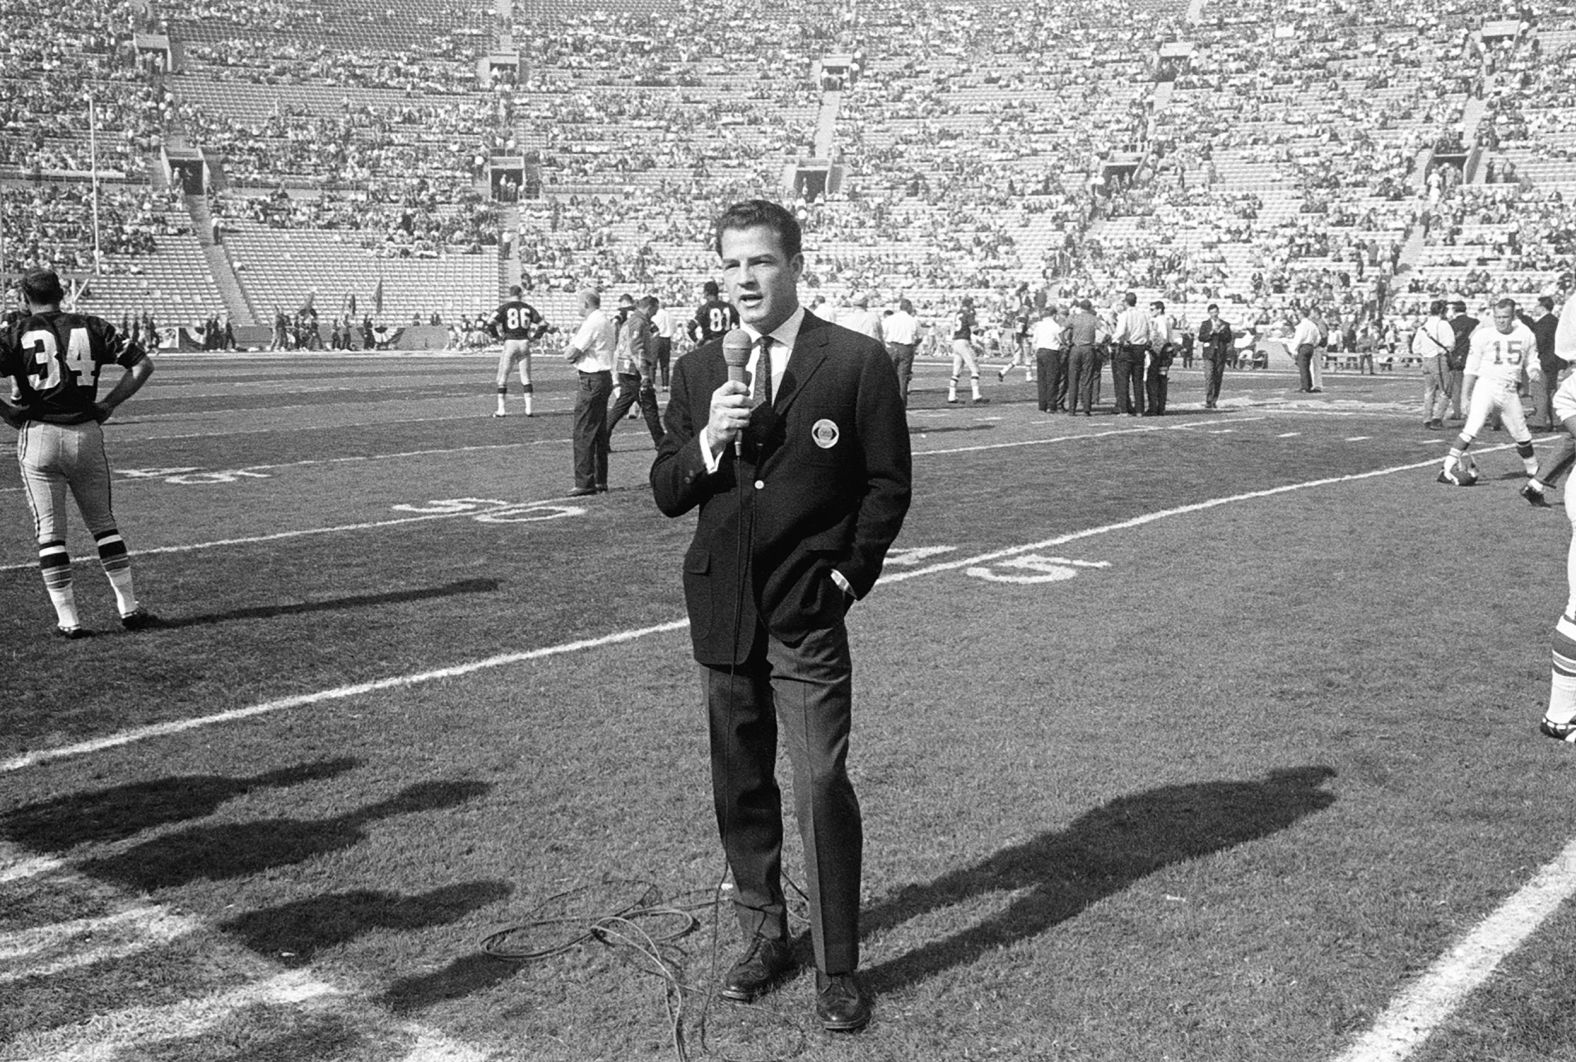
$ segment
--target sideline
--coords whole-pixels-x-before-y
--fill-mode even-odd
[[[438,669],[370,681],[264,702],[211,715],[143,726],[77,744],[41,749],[0,762],[0,775],[49,762],[71,758],[168,735],[388,689],[403,688],[498,667],[608,646],[689,627],[688,618],[554,645],[509,653]],[[901,572],[882,574],[880,583],[893,583],[982,564],[1021,554],[1223,506],[1308,489],[1362,480],[1434,466],[1438,457],[1372,471],[1319,479],[1216,498],[1146,514],[1122,521]],[[400,523],[474,515],[443,513],[396,521]],[[275,537],[284,537],[315,532],[289,532]]]

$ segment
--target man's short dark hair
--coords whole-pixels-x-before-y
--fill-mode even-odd
[[[719,295],[720,291],[718,283],[714,280],[706,280],[703,285],[703,294],[708,297],[715,297]]]
[[[1206,311],[1212,313],[1218,311],[1219,307],[1217,303],[1212,303],[1207,306]]]
[[[1547,311],[1552,312],[1554,308],[1554,301],[1552,297],[1546,295],[1539,297],[1538,304]]]
[[[1465,302],[1459,301],[1453,301],[1448,305],[1452,312],[1459,314],[1464,314],[1468,311]]]
[[[798,221],[790,211],[778,204],[767,200],[755,199],[736,203],[726,209],[716,221],[714,231],[714,249],[720,258],[722,236],[725,231],[736,231],[759,227],[768,228],[775,233],[786,258],[790,260],[802,254],[802,230]]]
[[[522,287],[517,284],[510,286],[509,291],[510,295],[515,298],[521,297],[523,293]]]
[[[636,303],[637,308],[644,314],[649,315],[654,314],[658,307],[658,301],[653,295],[644,295]]]
[[[1442,300],[1434,300],[1430,303],[1429,310],[1430,314],[1443,317],[1446,311],[1446,303]]]
[[[59,304],[64,298],[64,290],[58,275],[53,269],[35,269],[24,274],[21,280],[22,295],[30,304],[42,306]]]
[[[1497,310],[1507,309],[1513,313],[1516,311],[1517,307],[1515,300],[1509,297],[1504,297],[1494,303],[1494,309]]]
[[[1164,302],[1157,300],[1151,303],[1151,307],[1153,310],[1164,311]]]
[[[914,311],[913,305],[908,298],[904,297],[899,299],[898,306],[900,310],[908,314],[912,315]]]
[[[1136,306],[1136,293],[1129,291],[1124,296],[1124,301],[1127,306],[1131,307]]]

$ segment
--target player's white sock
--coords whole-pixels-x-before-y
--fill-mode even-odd
[[[526,416],[533,416],[533,387],[529,382],[523,385],[524,412]]]
[[[499,387],[497,390],[497,402],[495,415],[502,416],[507,414],[506,405],[507,387]]]
[[[111,530],[94,535],[101,564],[116,597],[118,611],[123,617],[137,611],[138,603],[134,589],[129,557],[124,542],[117,530]]]
[[[71,562],[64,542],[54,541],[39,545],[39,560],[42,577],[49,597],[56,612],[58,625],[63,628],[71,629],[80,625],[74,594]]]
[[[1527,482],[1527,487],[1538,494],[1544,494],[1547,485],[1543,483],[1534,476]]]
[[[947,400],[954,403],[957,399],[957,392],[958,378],[954,376],[949,379]]]
[[[971,377],[970,384],[971,382],[972,397],[977,400],[981,395],[979,384],[979,377],[976,375]]]
[[[1565,613],[1557,622],[1552,641],[1552,660],[1550,698],[1546,718],[1555,725],[1564,725],[1576,721],[1576,619]]]

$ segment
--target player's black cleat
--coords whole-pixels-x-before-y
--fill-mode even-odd
[[[1535,489],[1530,483],[1522,486],[1519,492],[1521,496],[1529,502],[1532,506],[1540,508],[1549,508],[1550,506],[1544,492]]]
[[[133,613],[120,617],[122,628],[128,631],[138,631],[162,628],[166,626],[163,620],[139,606]]]
[[[91,636],[93,632],[86,628],[79,626],[71,627],[57,626],[54,631],[54,636],[68,640],[77,640],[86,638]]]
[[[1576,723],[1557,723],[1550,720],[1545,716],[1540,723],[1540,732],[1544,735],[1568,743],[1576,744]]]

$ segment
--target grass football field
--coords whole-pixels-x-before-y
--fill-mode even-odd
[[[152,382],[107,425],[118,521],[133,553],[139,595],[169,626],[121,633],[89,539],[72,513],[78,601],[95,638],[59,641],[36,567],[32,527],[13,460],[0,470],[0,1059],[202,1062],[735,1059],[1533,1062],[1576,1057],[1570,1013],[1576,933],[1570,749],[1535,733],[1548,691],[1548,633],[1566,598],[1567,518],[1519,499],[1520,461],[1496,432],[1479,440],[1480,486],[1455,490],[1433,482],[1449,434],[1423,430],[1416,374],[1328,374],[1324,395],[1298,395],[1288,374],[1228,372],[1221,409],[1203,411],[1200,374],[1178,369],[1166,418],[1044,416],[1022,376],[986,381],[989,405],[947,405],[943,364],[921,363],[910,410],[916,498],[882,581],[849,615],[856,665],[852,768],[866,818],[863,970],[877,1007],[865,1033],[834,1037],[815,1026],[809,972],[751,1007],[710,998],[709,987],[737,949],[732,919],[714,906],[723,868],[709,801],[705,736],[677,572],[693,519],[663,519],[645,487],[653,446],[638,421],[617,428],[609,494],[570,500],[572,374],[539,357],[536,417],[493,418],[492,356],[163,356]]]

